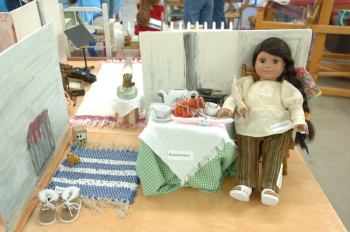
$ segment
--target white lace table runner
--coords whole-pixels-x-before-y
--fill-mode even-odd
[[[139,136],[139,139],[148,145],[169,167],[178,177],[181,181],[181,185],[183,185],[198,171],[199,167],[203,166],[213,159],[223,148],[226,143],[230,143],[232,146],[236,146],[230,138],[223,124],[221,125],[201,126],[194,124],[187,124],[177,123],[173,121],[163,122],[159,122],[152,119],[153,111],[147,125],[147,126]],[[193,151],[193,161],[177,160],[168,160],[168,151]],[[234,153],[226,155],[234,156]]]
[[[107,101],[107,105],[114,111],[119,114],[120,117],[124,117],[125,116],[133,110],[137,108],[140,108],[140,112],[143,112],[144,110],[144,100],[143,96],[139,95],[136,98],[128,100],[122,99],[117,96],[114,97],[114,98]]]

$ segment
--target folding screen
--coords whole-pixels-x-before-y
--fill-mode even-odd
[[[21,40],[35,31],[41,27],[40,16],[37,7],[36,2],[31,2],[21,7],[14,10],[9,13],[0,12],[0,52],[1,52],[8,48],[17,42]]]
[[[55,37],[59,60],[62,64],[67,62],[67,54],[65,48],[66,39],[66,35],[64,33],[64,28],[62,27],[61,20],[61,16],[59,7],[58,2],[57,0],[53,1],[54,0],[36,0],[38,3],[40,18],[41,16],[42,25],[46,25],[48,23],[52,22],[54,30]]]
[[[145,32],[140,34],[140,45],[142,57],[143,80],[146,107],[150,102],[159,102],[160,98],[156,95],[161,88],[167,92],[172,89],[177,88],[186,88],[189,90],[197,90],[199,87],[220,90],[224,93],[231,93],[230,85],[234,75],[237,78],[241,77],[241,68],[242,64],[246,64],[247,68],[251,68],[251,59],[253,50],[257,44],[266,38],[271,37],[279,37],[283,39],[290,45],[295,61],[295,66],[305,66],[307,61],[308,54],[311,41],[311,30],[244,30],[239,31],[221,30],[202,30],[184,31],[180,30],[166,31],[161,33]]]
[[[17,42],[16,34],[15,32],[14,25],[12,17],[10,13],[0,12],[0,53]]]
[[[64,49],[66,36],[64,35],[63,30],[61,23],[61,17],[59,12],[58,1],[46,0],[36,0],[24,5],[21,7],[14,10],[9,13],[0,12],[0,52],[1,52],[12,45],[18,41],[20,41],[38,29],[43,25],[52,22],[54,30],[55,35],[55,39],[60,63],[66,63],[67,59],[67,55]],[[13,33],[9,34],[11,28]]]
[[[53,27],[51,23],[36,31],[32,34],[0,54],[0,116],[1,120],[0,133],[0,209],[7,230],[12,232],[51,162],[61,147],[70,130],[69,118],[65,100]]]
[[[20,41],[41,27],[41,24],[40,17],[36,2],[35,1],[25,4],[25,5],[10,12],[12,16],[14,22],[17,40]]]

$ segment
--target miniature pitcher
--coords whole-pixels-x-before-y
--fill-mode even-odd
[[[171,89],[167,95],[164,90],[160,90],[161,94],[162,93],[164,101],[165,104],[173,108],[175,108],[178,101],[179,101],[182,99],[186,99],[187,101],[190,97],[191,99],[192,94],[195,94],[195,98],[198,98],[198,92],[196,91],[189,91],[186,89]]]

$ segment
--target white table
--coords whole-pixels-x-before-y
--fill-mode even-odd
[[[219,125],[201,126],[193,124],[183,124],[172,121],[164,122],[159,122],[152,119],[152,112],[147,125],[139,137],[142,143],[137,163],[138,173],[142,183],[152,179],[157,175],[162,175],[165,173],[154,173],[158,170],[156,162],[145,164],[143,162],[150,162],[149,159],[142,159],[148,156],[157,155],[165,165],[170,168],[165,172],[173,172],[181,182],[181,186],[184,186],[200,169],[208,164],[212,161],[219,162],[221,161],[216,159],[219,153],[226,160],[221,160],[224,165],[220,167],[221,174],[230,166],[237,156],[235,145],[228,134],[224,125]],[[221,153],[225,146],[229,146],[228,152],[224,154]],[[216,181],[222,176],[208,177]],[[146,169],[155,170],[153,173],[148,170]],[[152,169],[148,166],[153,166],[156,168]],[[142,149],[143,144],[147,149]],[[207,177],[211,174],[206,173]]]

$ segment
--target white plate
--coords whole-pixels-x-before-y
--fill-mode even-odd
[[[166,118],[162,119],[158,119],[154,114],[150,117],[152,117],[152,119],[155,119],[153,120],[163,122],[170,121],[172,117],[175,117],[173,116],[175,115],[171,114]]]

